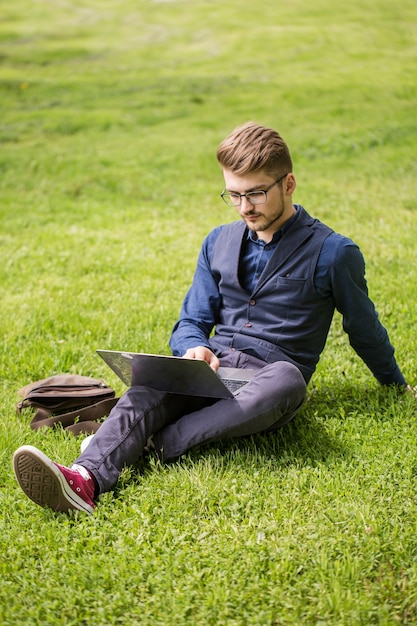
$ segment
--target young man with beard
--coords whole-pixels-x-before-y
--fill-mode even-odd
[[[22,446],[14,454],[14,469],[20,485],[30,499],[58,511],[77,509],[92,513],[98,496],[114,486],[123,467],[134,463],[151,447],[162,460],[174,460],[196,445],[259,433],[273,432],[293,419],[304,402],[307,386],[323,350],[335,308],[341,313],[350,344],[381,384],[407,387],[406,382],[395,360],[393,347],[368,295],[363,257],[357,245],[309,215],[301,205],[293,204],[292,198],[296,185],[290,153],[285,142],[275,130],[250,122],[234,130],[218,147],[217,157],[223,171],[225,188],[221,195],[226,204],[236,208],[240,220],[215,228],[203,242],[192,284],[184,300],[179,319],[172,332],[170,346],[174,355],[205,360],[216,371],[219,365],[258,370],[250,382],[232,399],[211,400],[160,392],[145,386],[134,386],[124,394],[86,448],[70,468],[55,463],[34,447]]]

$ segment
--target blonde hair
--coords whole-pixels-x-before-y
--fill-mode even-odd
[[[277,131],[260,125],[254,122],[248,122],[233,130],[231,134],[222,141],[217,150],[217,159],[222,167],[230,170],[237,175],[242,175],[261,170],[265,170],[277,177],[284,174],[292,172],[292,159],[287,145]]]

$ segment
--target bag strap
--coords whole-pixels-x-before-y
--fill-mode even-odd
[[[90,421],[85,421],[78,423],[74,424],[65,428],[65,430],[71,433],[76,436],[82,433],[85,434],[94,434],[99,429],[100,425],[98,422]]]
[[[85,424],[85,428],[89,428],[90,431],[82,429],[82,432],[95,432],[98,428],[100,424],[94,424],[94,428],[91,424],[109,413],[113,407],[117,402],[119,398],[107,398],[96,403],[80,409],[59,415],[53,415],[51,410],[43,408],[38,408],[34,416],[31,421],[30,425],[32,429],[36,430],[43,427],[53,427],[59,423],[65,428],[75,433],[81,431],[78,424],[88,422],[89,424]]]

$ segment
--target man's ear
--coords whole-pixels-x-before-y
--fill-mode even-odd
[[[286,178],[283,185],[284,189],[284,193],[286,193],[286,195],[292,195],[294,192],[296,188],[296,182],[295,177],[293,173],[289,173]]]

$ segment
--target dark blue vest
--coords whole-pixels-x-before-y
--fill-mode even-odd
[[[297,219],[283,235],[251,295],[241,287],[238,278],[239,253],[247,230],[243,221],[230,223],[222,229],[214,245],[211,261],[211,269],[217,277],[222,304],[215,334],[209,342],[216,352],[232,348],[254,355],[267,362],[282,360],[291,362],[299,368],[307,382],[311,378],[325,344],[334,311],[333,298],[319,298],[315,292],[313,280],[317,262],[324,240],[334,231],[312,217],[299,205]]]

